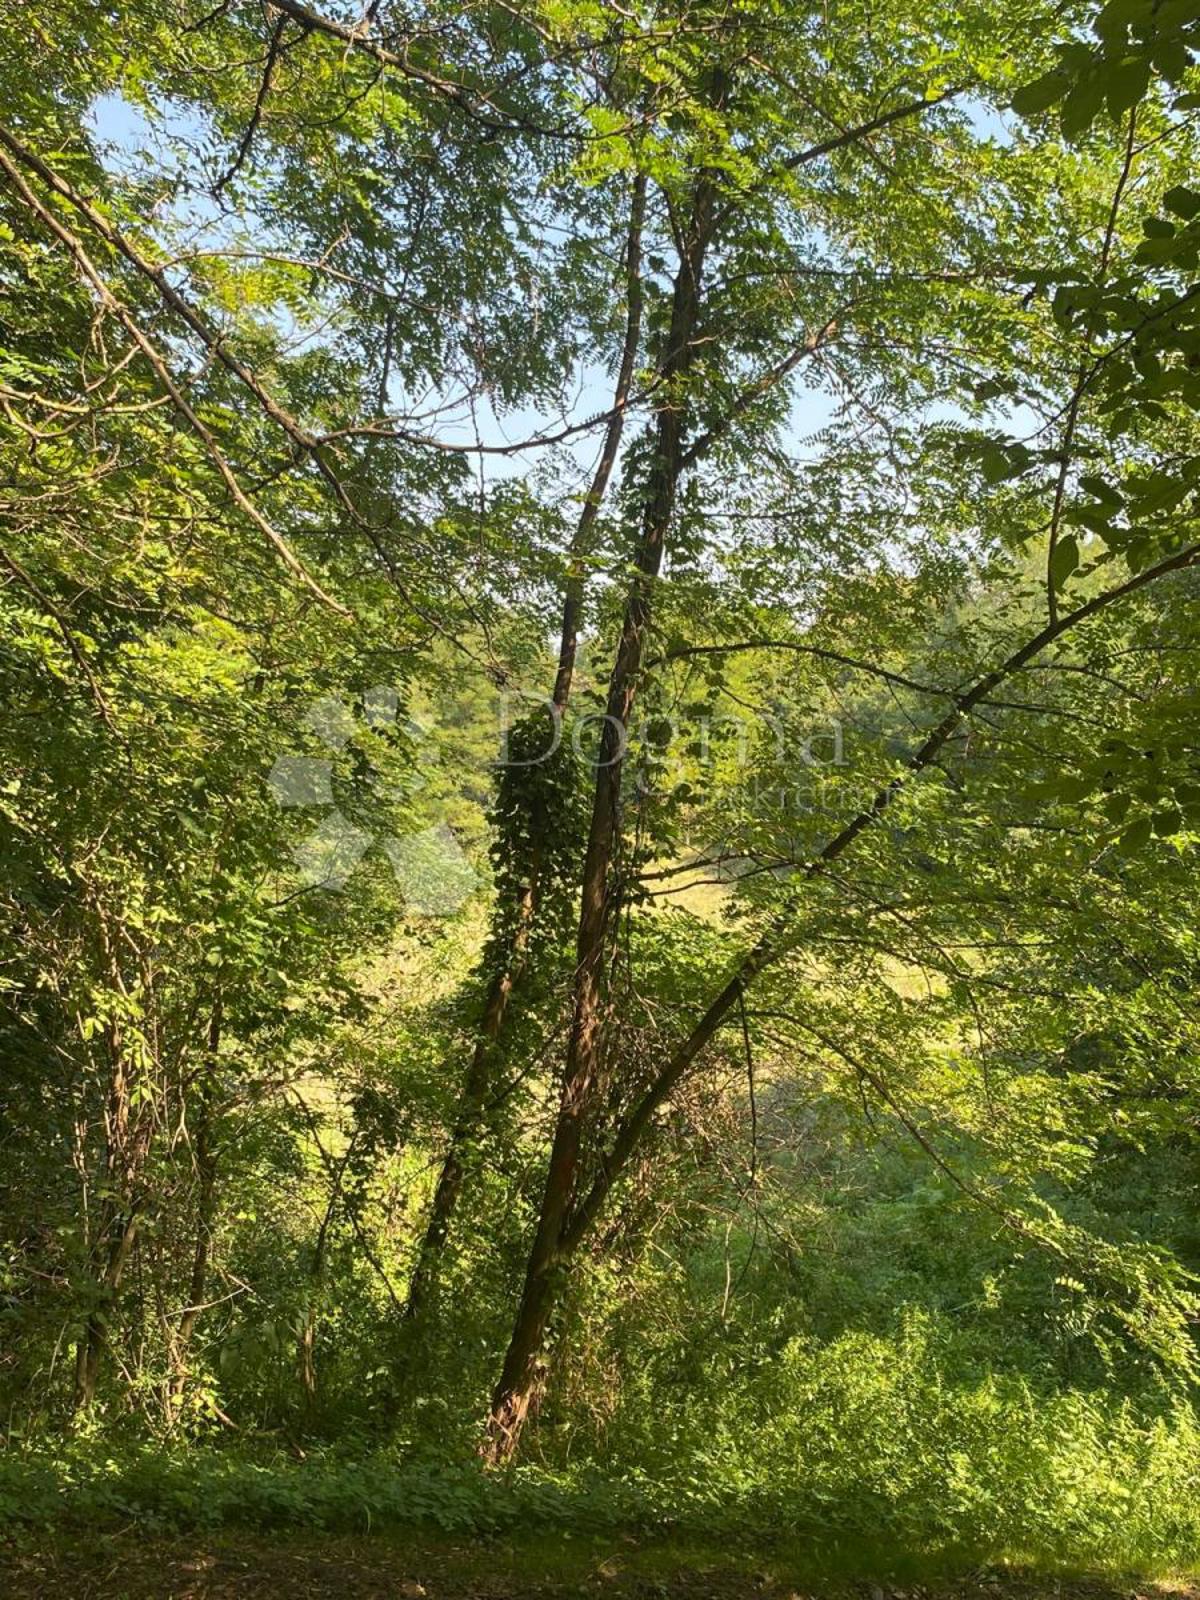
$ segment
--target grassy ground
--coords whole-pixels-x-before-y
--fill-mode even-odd
[[[235,1596],[312,1600],[564,1600],[568,1596],[610,1597],[614,1600],[880,1600],[1200,1600],[1200,1587],[1185,1580],[1135,1585],[1111,1580],[1035,1576],[1014,1571],[976,1569],[954,1579],[884,1589],[870,1582],[814,1581],[801,1551],[760,1562],[741,1552],[643,1542],[628,1538],[542,1540],[526,1544],[385,1536],[368,1537],[195,1535],[154,1538],[120,1531],[96,1536],[0,1543],[0,1593],[13,1600],[60,1596],[78,1600],[222,1600]]]

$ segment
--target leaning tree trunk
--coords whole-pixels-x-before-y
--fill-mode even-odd
[[[346,1172],[355,1150],[358,1138],[356,1132],[349,1140],[345,1150],[335,1166],[331,1165],[332,1184],[315,1243],[309,1277],[309,1289],[306,1307],[297,1342],[297,1366],[306,1404],[311,1411],[317,1401],[316,1330],[325,1290],[329,1237],[334,1219],[342,1197]]]
[[[405,1312],[408,1318],[419,1314],[433,1289],[464,1179],[468,1152],[484,1126],[497,1051],[512,997],[524,970],[540,898],[542,864],[535,854],[526,883],[522,886],[508,943],[489,982],[475,1046],[463,1085],[458,1110],[408,1291]],[[598,463],[571,541],[563,599],[558,661],[551,702],[554,718],[562,720],[572,689],[583,603],[585,569],[599,512],[617,461],[640,341],[642,316],[641,246],[647,181],[641,172],[634,177],[625,252],[626,324],[612,406]]]
[[[77,1344],[74,1369],[74,1403],[76,1411],[85,1414],[93,1407],[102,1358],[107,1343],[109,1315],[116,1299],[136,1236],[138,1221],[136,1213],[123,1214],[117,1206],[104,1202],[99,1240],[101,1253],[93,1253],[97,1302],[90,1311]]]
[[[217,1165],[213,1134],[216,1065],[220,1043],[223,1015],[222,1001],[219,994],[213,1005],[207,1034],[205,1067],[200,1089],[197,1125],[192,1147],[197,1183],[196,1234],[186,1300],[171,1342],[171,1373],[167,1394],[167,1422],[172,1423],[178,1417],[188,1379],[187,1359],[192,1339],[203,1308],[211,1259],[217,1194]]]
[[[104,1032],[110,1072],[104,1122],[105,1138],[102,1168],[104,1193],[99,1209],[99,1220],[89,1248],[94,1299],[76,1346],[74,1369],[74,1409],[86,1414],[94,1403],[101,1362],[108,1338],[108,1324],[138,1232],[142,1200],[139,1188],[152,1125],[145,1105],[134,1117],[124,1036],[120,1024],[112,1022]]]
[[[742,1002],[748,987],[768,968],[780,962],[797,944],[788,907],[784,906],[618,1125],[609,1147],[597,1163],[589,1187],[579,1193],[576,1170],[564,1158],[556,1135],[541,1221],[527,1271],[525,1289],[500,1382],[496,1387],[490,1424],[490,1455],[497,1460],[512,1453],[535,1392],[546,1331],[573,1259],[598,1218],[613,1187],[646,1136],[658,1111]],[[1200,544],[1193,544],[1055,618],[1005,659],[955,696],[954,704],[894,776],[811,857],[801,874],[804,882],[822,877],[866,833],[877,825],[913,777],[933,765],[976,708],[998,688],[1075,626],[1171,573],[1200,565]],[[575,1085],[565,1083],[558,1133],[569,1120],[568,1093]],[[886,1087],[872,1080],[885,1099]]]
[[[411,1278],[404,1313],[409,1318],[419,1315],[435,1287],[445,1245],[463,1184],[469,1149],[484,1125],[491,1082],[493,1056],[501,1034],[511,995],[522,969],[536,909],[536,862],[528,883],[523,888],[510,945],[489,983],[479,1032],[461,1092],[456,1119],[435,1190],[428,1221]]]
[[[703,173],[697,181],[687,235],[682,242],[662,373],[663,400],[657,415],[655,455],[643,508],[642,533],[610,681],[597,768],[590,828],[583,869],[571,1027],[556,1126],[539,1220],[528,1262],[523,1293],[489,1418],[489,1455],[498,1460],[512,1454],[538,1386],[541,1358],[550,1318],[557,1304],[573,1252],[567,1230],[576,1190],[583,1131],[592,1109],[601,1066],[604,969],[609,925],[611,874],[618,840],[624,746],[637,690],[651,614],[653,585],[659,573],[683,464],[684,409],[680,389],[693,360],[701,304],[703,267],[714,226],[716,190],[712,173]],[[714,84],[718,105],[725,94],[723,80]]]

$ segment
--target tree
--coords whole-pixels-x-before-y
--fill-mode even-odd
[[[893,1181],[850,1118],[908,1141],[989,1271],[1009,1251],[1029,1295],[1071,1298],[1108,1355],[1123,1340],[1185,1375],[1192,1363],[1187,1241],[1116,1201],[1140,1145],[1182,1172],[1195,1116],[1191,855],[1200,814],[1193,718],[1198,218],[1189,84],[1195,25],[1183,12],[1119,4],[1050,21],[1026,6],[800,12],[781,4],[541,5],[320,10],[289,3],[121,10],[121,17],[38,15],[38,73],[5,68],[0,156],[3,736],[5,1128],[19,1154],[2,1204],[20,1351],[10,1389],[56,1405],[70,1343],[78,1407],[131,1406],[165,1430],[249,1414],[271,1427],[464,1435],[489,1386],[488,1454],[511,1454],[557,1353],[549,1404],[588,1414],[604,1372],[654,1346],[651,1260],[665,1238],[691,1263],[724,1251],[721,1327],[756,1271],[789,1282],[807,1171]],[[390,869],[386,844],[450,819],[483,885],[442,915]],[[298,759],[345,831],[322,835],[269,779]],[[492,697],[520,705],[495,762]],[[797,1083],[820,1107],[788,1110]]]

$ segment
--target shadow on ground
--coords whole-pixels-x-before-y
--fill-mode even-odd
[[[195,1536],[154,1539],[129,1532],[0,1546],[0,1593],[12,1600],[40,1600],[50,1595],[82,1600],[225,1600],[229,1597],[269,1597],[273,1600],[516,1600],[565,1600],[569,1596],[611,1597],[615,1600],[878,1600],[1200,1600],[1200,1587],[1185,1581],[1140,1584],[1087,1578],[1039,1578],[1013,1571],[976,1569],[960,1578],[898,1588],[845,1581],[818,1583],[801,1577],[802,1560],[768,1559],[757,1567],[751,1558],[692,1553],[625,1538],[523,1547],[485,1542],[409,1540],[393,1536],[368,1538]]]

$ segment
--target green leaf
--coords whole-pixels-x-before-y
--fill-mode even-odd
[[[1067,536],[1059,539],[1055,545],[1049,564],[1049,575],[1051,584],[1055,591],[1061,590],[1070,576],[1079,566],[1080,554],[1077,542],[1073,536]]]
[[[1069,514],[1069,519],[1072,523],[1082,526],[1104,538],[1109,538],[1111,520],[1117,513],[1117,509],[1110,506],[1097,506],[1091,504],[1073,508]]]
[[[1152,832],[1151,816],[1143,814],[1127,827],[1118,838],[1116,847],[1120,853],[1128,855],[1138,852],[1149,842]]]
[[[1130,24],[1150,16],[1153,9],[1153,0],[1108,0],[1092,23],[1095,34],[1102,38],[1123,37],[1127,31]]]
[[[1184,185],[1179,184],[1166,191],[1162,198],[1163,205],[1169,210],[1186,219],[1190,219],[1200,213],[1200,193]]]
[[[1143,57],[1127,57],[1102,75],[1107,106],[1114,118],[1119,118],[1131,107],[1139,102],[1146,94],[1150,76],[1149,65]]]
[[[1156,44],[1152,52],[1151,59],[1156,70],[1166,79],[1171,82],[1176,82],[1183,77],[1191,63],[1191,53],[1179,40],[1167,39]]]
[[[1001,446],[992,444],[986,447],[981,458],[981,469],[986,482],[990,484],[999,484],[1012,474],[1012,463],[1007,452]]]
[[[1036,116],[1058,102],[1067,90],[1069,79],[1063,69],[1059,68],[1048,72],[1017,90],[1012,99],[1012,109],[1019,115],[1025,118]]]
[[[1160,837],[1169,837],[1179,832],[1183,824],[1182,814],[1175,807],[1166,807],[1154,813],[1152,820],[1153,832]]]
[[[1091,495],[1106,505],[1119,509],[1124,503],[1122,494],[1105,479],[1095,474],[1085,474],[1080,479],[1080,486]]]
[[[1070,91],[1063,104],[1060,116],[1060,124],[1063,136],[1068,140],[1076,139],[1089,128],[1103,107],[1107,84],[1098,74],[1080,79]]]

